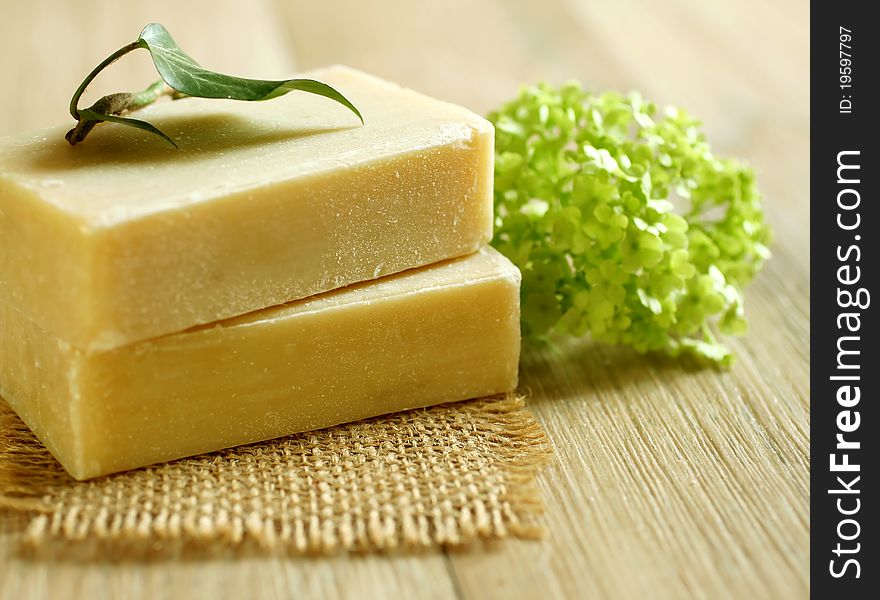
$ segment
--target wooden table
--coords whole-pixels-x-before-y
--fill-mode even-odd
[[[419,555],[193,562],[120,565],[28,562],[9,556],[9,539],[0,538],[0,598],[275,598],[503,597],[507,598],[644,597],[767,598],[804,597],[808,592],[809,370],[809,141],[808,10],[802,1],[613,0],[358,1],[256,0],[245,2],[158,0],[135,3],[86,0],[5,2],[0,21],[1,135],[65,121],[68,96],[96,62],[133,38],[151,19],[165,24],[186,50],[210,68],[245,75],[277,78],[325,63],[347,63],[482,112],[513,95],[521,83],[579,78],[592,88],[640,89],[650,99],[684,106],[704,119],[709,137],[718,152],[743,157],[754,165],[776,235],[773,258],[746,297],[751,334],[733,343],[740,360],[730,372],[690,369],[679,364],[583,343],[526,353],[521,380],[557,451],[557,461],[541,477],[550,534],[544,542],[507,541],[468,550]],[[134,89],[153,79],[146,54],[120,64],[96,83],[95,93]]]

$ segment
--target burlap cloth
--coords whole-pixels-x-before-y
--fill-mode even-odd
[[[407,412],[220,452],[84,482],[73,481],[0,398],[0,531],[12,531],[24,552],[69,553],[81,558],[98,552],[115,558],[182,553],[275,552],[294,554],[324,554],[344,551],[367,552],[466,544],[479,539],[541,536],[541,504],[535,484],[536,471],[549,460],[550,449],[543,431],[518,398],[509,395]]]

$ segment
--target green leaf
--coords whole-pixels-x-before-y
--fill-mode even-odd
[[[328,85],[311,79],[267,80],[249,79],[226,75],[206,70],[178,47],[169,33],[161,24],[153,23],[146,26],[139,37],[139,43],[150,52],[154,65],[165,82],[173,89],[188,96],[207,98],[221,98],[248,101],[258,101],[272,99],[293,91],[302,91],[322,96],[333,100],[347,107],[363,122],[363,118],[357,108],[340,93]]]
[[[81,142],[98,122],[108,121],[138,128],[157,135],[177,147],[171,138],[152,125],[144,121],[118,116],[147,106],[163,95],[171,96],[175,99],[189,97],[218,98],[248,101],[259,101],[272,99],[293,91],[301,91],[322,96],[343,105],[355,114],[363,125],[364,120],[358,109],[342,94],[327,84],[310,79],[264,80],[242,78],[213,72],[205,69],[179,48],[167,30],[161,24],[153,23],[146,26],[137,40],[119,49],[98,65],[79,86],[70,101],[70,113],[78,122],[77,126],[66,134],[66,138],[71,145]],[[88,109],[78,109],[79,100],[92,80],[105,68],[126,54],[137,49],[147,49],[162,79],[137,94],[113,94],[105,96]]]
[[[140,120],[99,113],[86,109],[81,109],[79,113],[81,117],[88,120],[113,122],[126,125],[147,131],[161,137],[177,149],[177,145],[173,140],[160,130],[151,124],[147,122]]]

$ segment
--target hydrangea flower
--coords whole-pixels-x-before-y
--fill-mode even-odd
[[[738,336],[745,332],[742,289],[753,279],[769,256],[770,232],[764,218],[752,171],[738,161],[715,157],[701,132],[699,123],[680,110],[668,108],[659,116],[655,105],[636,94],[590,93],[574,82],[558,88],[543,84],[521,90],[520,96],[489,115],[496,128],[495,184],[496,234],[493,244],[523,270],[523,334],[533,338],[544,338],[552,331],[577,336],[590,335],[599,342],[630,345],[640,352],[659,351],[675,356],[686,352],[719,364],[731,364],[731,351],[716,340],[713,329]]]

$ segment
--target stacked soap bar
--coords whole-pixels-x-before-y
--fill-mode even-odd
[[[68,147],[61,128],[0,140],[0,393],[73,476],[80,479],[395,411],[501,392],[515,388],[519,350],[519,273],[505,258],[485,247],[492,234],[492,125],[474,114],[341,66],[307,74],[339,89],[363,112],[363,126],[345,109],[316,96],[294,93],[265,103],[191,99],[157,105],[139,113],[179,142],[178,152],[138,129],[101,125],[80,147]]]

